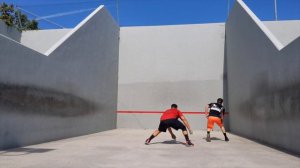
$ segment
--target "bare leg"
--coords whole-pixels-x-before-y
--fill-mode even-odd
[[[226,133],[226,131],[224,127],[224,126],[221,127],[222,133]]]
[[[172,139],[175,140],[176,140],[176,137],[174,133],[173,133],[171,128],[169,126],[168,130],[171,135]]]
[[[185,131],[182,131],[183,135],[188,135],[188,133],[185,129]]]
[[[208,128],[207,129],[207,135],[206,140],[207,142],[211,142],[210,133],[212,129]]]
[[[186,140],[186,145],[189,146],[194,146],[194,145],[190,140],[188,134],[188,132],[189,131],[186,130],[182,131],[182,132]]]
[[[223,134],[225,138],[225,141],[229,141],[229,140],[227,136],[226,131],[223,125],[221,128]]]
[[[155,130],[153,134],[151,134],[155,137],[160,134],[160,131],[159,130]]]
[[[145,141],[145,144],[148,145],[153,138],[160,134],[160,131],[159,130],[155,130],[151,136]]]

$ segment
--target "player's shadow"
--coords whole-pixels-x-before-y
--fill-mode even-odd
[[[0,156],[14,156],[25,155],[35,153],[42,153],[49,152],[55,150],[55,149],[38,148],[34,148],[20,147],[22,148],[18,148],[7,150],[0,152]]]
[[[172,140],[165,140],[167,141],[157,142],[151,143],[148,145],[155,144],[177,144],[186,145],[186,143],[180,141]]]
[[[214,141],[224,141],[226,140],[215,137],[211,137],[211,140]],[[203,137],[204,140],[206,140],[206,137]]]

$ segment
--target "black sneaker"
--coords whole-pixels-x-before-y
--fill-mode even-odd
[[[186,141],[186,145],[187,147],[194,146],[194,144],[190,141]]]
[[[229,140],[227,136],[225,137],[225,141],[227,141],[228,143]]]
[[[207,134],[206,140],[207,142],[211,142],[210,134]]]
[[[150,141],[151,141],[149,137],[145,142],[145,145],[149,145]]]

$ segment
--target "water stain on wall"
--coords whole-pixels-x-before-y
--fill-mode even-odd
[[[272,120],[291,119],[300,118],[300,82],[296,82],[292,83],[287,82],[288,85],[282,86],[274,86],[266,80],[259,80],[260,82],[255,85],[251,90],[252,95],[248,100],[242,103],[239,107],[240,110],[245,117],[250,117],[254,119],[263,120]]]
[[[41,88],[42,87],[20,85],[12,84],[0,83],[0,113],[7,112],[14,112],[24,114],[34,114],[54,116],[65,117],[79,116],[83,115],[87,115],[91,114],[95,112],[97,108],[96,104],[74,95],[69,93],[65,93],[51,89]]]

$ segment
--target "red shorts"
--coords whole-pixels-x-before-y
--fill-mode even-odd
[[[220,118],[218,117],[210,116],[208,117],[207,128],[212,129],[213,129],[214,125],[215,122],[220,128],[223,127],[223,124]]]

